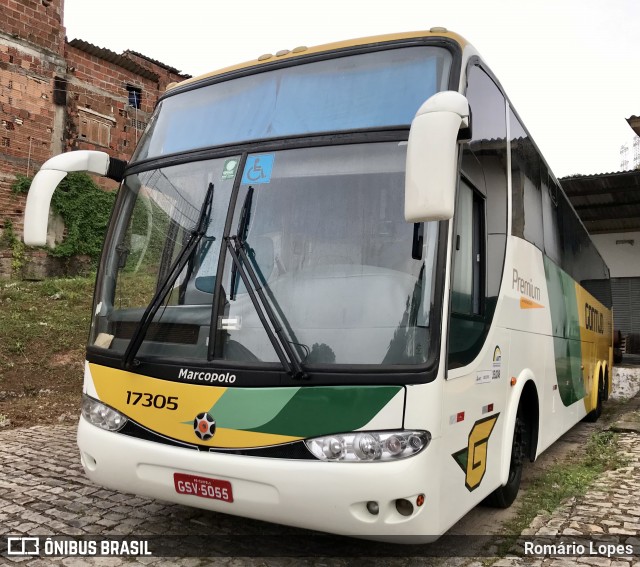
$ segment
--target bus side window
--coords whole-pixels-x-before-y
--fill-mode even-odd
[[[535,245],[539,250],[544,251],[543,228],[542,167],[542,161],[533,141],[511,108],[509,112],[510,128],[510,134],[513,206],[513,234]]]
[[[449,338],[449,368],[456,368],[470,363],[480,351],[493,317],[503,275],[507,227],[507,161],[506,100],[497,85],[479,64],[472,64],[467,71],[467,95],[472,113],[472,141],[464,146],[461,164],[461,177],[456,215],[456,241],[460,235],[460,250],[456,250],[458,242],[454,242],[453,273]]]
[[[454,313],[469,315],[481,315],[481,288],[482,264],[481,245],[483,206],[481,199],[465,181],[461,179],[458,198],[452,291],[451,308]]]

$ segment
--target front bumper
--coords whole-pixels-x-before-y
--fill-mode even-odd
[[[437,488],[439,484],[437,462],[437,438],[421,453],[401,461],[370,463],[338,463],[253,457],[204,452],[164,445],[102,430],[81,419],[78,430],[78,442],[83,466],[89,478],[100,485],[117,490],[229,514],[320,531],[357,537],[414,543],[432,541],[440,533]],[[176,493],[173,473],[183,473],[229,481],[233,487],[233,503]],[[415,505],[411,516],[402,516],[396,508],[396,499],[407,499]],[[366,509],[369,501],[378,502],[379,513],[375,516]],[[425,494],[424,504],[418,507],[415,502],[420,494]]]

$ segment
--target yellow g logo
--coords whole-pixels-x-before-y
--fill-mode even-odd
[[[479,486],[485,474],[487,463],[488,441],[499,416],[499,413],[492,416],[476,421],[469,435],[467,447],[457,452],[452,455],[465,474],[465,485],[470,492]]]

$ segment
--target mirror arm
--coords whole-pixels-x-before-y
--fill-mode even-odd
[[[110,178],[118,182],[122,181],[127,163],[116,158],[112,158],[105,152],[86,150],[78,150],[57,155],[45,162],[33,179],[27,197],[24,220],[24,243],[30,246],[42,246],[46,245],[49,212],[52,195],[59,184],[69,172],[86,172],[93,173]]]

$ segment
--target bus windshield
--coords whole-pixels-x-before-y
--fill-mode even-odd
[[[447,88],[452,56],[447,49],[431,46],[415,46],[377,51],[333,58],[239,77],[169,96],[160,103],[132,160],[137,161],[200,148],[237,143],[245,141],[321,133],[397,126],[408,127],[421,104],[433,94]]]
[[[215,358],[244,363],[275,363],[279,361],[245,287],[230,261],[223,237],[237,234],[242,208],[250,208],[244,230],[245,250],[288,337],[304,366],[350,364],[383,366],[425,364],[429,355],[438,223],[415,225],[404,222],[402,207],[406,142],[395,141],[293,149],[247,155],[242,169],[240,155],[154,169],[126,177],[119,202],[114,230],[107,241],[96,300],[91,344],[122,356],[136,332],[145,311],[158,289],[166,283],[168,272],[202,218],[201,211],[211,185],[213,191],[207,229],[148,328],[138,353],[139,357],[175,357],[206,363],[210,339],[215,341]],[[215,333],[210,333],[214,294],[217,284],[222,298]],[[221,254],[225,268],[218,272]],[[238,195],[232,200],[234,181]],[[225,235],[228,214],[231,222]]]

